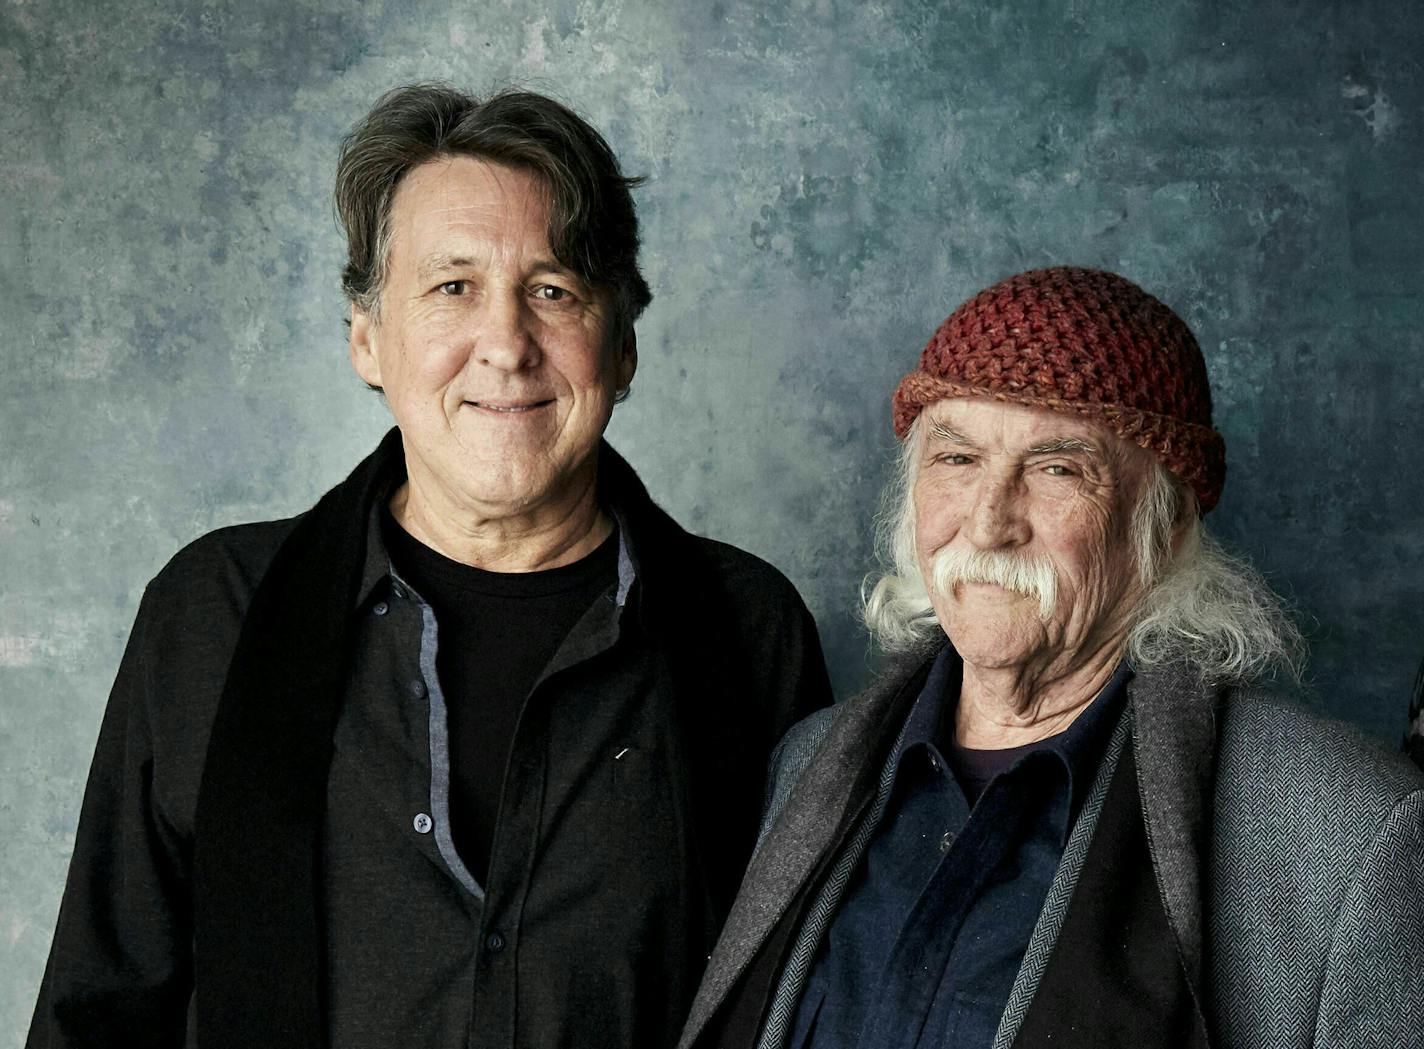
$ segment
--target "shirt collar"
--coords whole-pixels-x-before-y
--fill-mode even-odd
[[[896,760],[910,747],[918,744],[938,747],[941,736],[941,727],[947,714],[952,714],[956,706],[962,677],[962,662],[951,645],[945,645],[934,659],[927,679],[907,718]]]
[[[1098,766],[1123,709],[1127,695],[1126,687],[1133,674],[1125,659],[1118,666],[1108,682],[1083,712],[1062,732],[1043,741],[1044,747],[1059,756],[1068,770],[1071,784],[1072,811],[1077,814],[1095,778]]]
[[[1124,659],[1088,706],[1065,730],[1042,741],[1042,747],[1050,753],[1057,754],[1067,770],[1072,816],[1076,817],[1098,772],[1098,768],[1128,697],[1128,680],[1132,680],[1132,670]]]
[[[1133,674],[1125,659],[1087,708],[1062,732],[1022,748],[1024,760],[1032,753],[1052,753],[1061,761],[1069,779],[1072,812],[1076,814],[1093,782],[1097,768],[1126,701],[1126,686]],[[946,644],[936,656],[927,679],[907,718],[895,759],[898,764],[907,750],[914,746],[927,746],[940,753],[950,738],[962,679],[962,661],[951,645]]]
[[[363,607],[377,589],[395,576],[382,532],[382,516],[386,511],[391,497],[406,475],[403,461],[397,463],[382,483],[372,504],[366,524],[365,558],[360,583],[356,593],[353,610]],[[634,549],[630,541],[629,516],[620,492],[604,480],[605,471],[600,471],[599,495],[609,513],[613,517],[619,533],[618,586],[615,596],[615,605],[620,611],[624,606],[637,573]],[[611,452],[605,443],[604,450]]]
[[[615,606],[621,610],[624,606],[637,574],[629,539],[629,530],[626,512],[615,502],[608,505],[609,512],[614,519],[619,535],[619,544],[617,568],[618,587],[615,596]]]
[[[386,511],[391,496],[406,474],[402,463],[384,481],[371,505],[366,524],[365,556],[360,582],[356,592],[353,610],[362,608],[370,599],[374,591],[393,576],[389,555],[382,533],[382,516]]]

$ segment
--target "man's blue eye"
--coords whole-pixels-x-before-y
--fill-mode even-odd
[[[456,280],[443,283],[439,286],[439,290],[442,294],[449,295],[460,295],[464,293],[467,286],[467,282],[463,280]]]
[[[546,301],[554,302],[564,300],[569,294],[566,289],[557,286],[549,285],[541,285],[536,288],[536,295]]]

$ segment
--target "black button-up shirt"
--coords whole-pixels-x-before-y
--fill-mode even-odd
[[[734,548],[675,532],[620,461],[626,487],[609,497],[622,537],[617,584],[596,600],[568,634],[525,701],[511,744],[487,878],[477,883],[454,850],[449,827],[449,755],[443,694],[434,668],[440,630],[428,605],[391,571],[375,511],[367,525],[367,555],[352,616],[345,685],[335,730],[318,855],[324,1017],[333,1049],[577,1047],[663,1048],[674,1041],[725,912],[712,895],[710,869],[743,861],[755,838],[757,801],[771,745],[793,721],[828,701],[828,688],[814,626],[788,582],[764,563]],[[227,528],[202,538],[175,557],[145,594],[100,732],[54,944],[27,1045],[76,1047],[193,1044],[192,868],[194,815],[212,723],[245,610],[292,521]],[[736,713],[733,740],[748,747],[712,766],[686,729],[689,695],[674,680],[668,642],[656,640],[645,615],[655,589],[663,608],[691,587],[664,548],[698,557],[698,584],[737,613],[718,620],[726,665],[702,678],[737,685],[705,719]],[[699,791],[721,793],[727,826],[697,823]],[[719,778],[688,782],[691,767],[710,768]],[[661,566],[646,579],[640,564]]]
[[[908,717],[894,761],[895,773],[886,809],[816,957],[793,1026],[791,1047],[903,1049],[986,1049],[991,1044],[1026,947],[1076,817],[1125,700],[1126,666],[1122,667],[1092,704],[1063,733],[1009,752],[966,752],[952,741],[962,664],[948,646],[940,655]],[[956,775],[956,766],[968,781],[988,775],[981,795],[972,803]]]
[[[617,658],[609,658],[626,631],[637,631],[622,615],[635,575],[626,544],[619,551],[619,579],[571,629],[527,699],[512,740],[487,879],[479,883],[453,847],[450,816],[450,761],[446,699],[435,669],[440,632],[432,608],[392,570],[375,521],[368,533],[368,564],[356,611],[356,635],[346,701],[335,731],[324,842],[329,1027],[332,1046],[449,1045],[511,1045],[530,1025],[515,1023],[518,1004],[544,1020],[534,1044],[577,1044],[582,1017],[577,1010],[548,1008],[560,999],[628,1001],[630,1008],[604,1009],[604,1023],[616,1017],[628,1026],[605,1036],[607,1045],[652,1044],[649,1033],[672,1026],[665,997],[682,997],[664,982],[673,959],[658,955],[663,929],[681,921],[692,857],[676,832],[678,797],[669,776],[682,762],[671,698],[656,655],[626,637]],[[568,974],[551,989],[538,988],[556,971]],[[527,1002],[536,987],[551,1000]]]

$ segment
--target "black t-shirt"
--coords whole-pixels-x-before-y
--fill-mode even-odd
[[[475,879],[485,882],[510,746],[527,696],[572,627],[599,596],[617,583],[618,542],[616,529],[594,552],[569,565],[537,572],[491,572],[457,562],[422,544],[398,525],[387,510],[383,519],[383,535],[395,570],[432,607],[438,628],[436,669],[446,704],[450,762],[450,820],[454,845]]]

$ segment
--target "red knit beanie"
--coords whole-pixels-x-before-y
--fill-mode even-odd
[[[1202,513],[1210,510],[1219,500],[1225,473],[1224,440],[1211,426],[1211,397],[1203,356],[1189,328],[1173,311],[1130,281],[1108,272],[1074,266],[1028,271],[995,284],[958,307],[933,336],[922,354],[919,367],[901,381],[893,397],[893,427],[901,441],[924,406],[949,397],[981,396],[1024,405],[1079,413],[1155,454],[1162,464],[1196,492]]]

